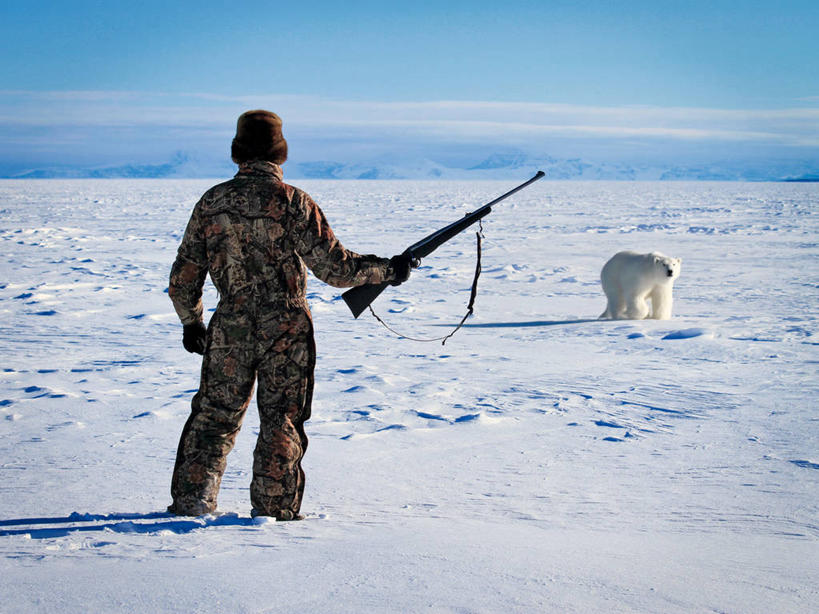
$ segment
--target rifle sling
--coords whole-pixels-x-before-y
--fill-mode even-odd
[[[433,338],[416,338],[405,335],[393,329],[380,317],[375,312],[370,304],[368,308],[377,321],[389,331],[401,338],[419,342],[434,342],[441,341],[443,345],[461,328],[469,317],[473,314],[477,291],[478,280],[481,272],[481,260],[482,224],[479,220],[480,228],[476,233],[476,242],[477,251],[476,266],[474,276],[471,287],[471,292],[466,314],[463,317],[459,323],[451,332],[444,336]]]

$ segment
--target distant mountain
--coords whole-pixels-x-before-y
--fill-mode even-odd
[[[783,181],[788,182],[806,182],[804,183],[813,182],[819,182],[819,173],[814,174],[808,174],[797,177],[791,177],[783,179]]]
[[[528,165],[530,159],[522,152],[511,152],[509,153],[494,153],[480,163],[467,169],[470,170],[484,170],[504,168],[515,169]]]
[[[674,167],[662,173],[659,178],[661,180],[681,180],[734,181],[746,179],[740,171],[731,171],[723,169],[719,167],[699,166],[693,167]]]
[[[345,164],[336,162],[317,161],[313,162],[296,163],[295,167],[296,176],[315,179],[386,179],[405,178],[402,174],[387,166],[381,166],[362,164]],[[292,171],[288,164],[287,170]]]
[[[321,179],[435,179],[452,177],[453,174],[461,176],[465,171],[457,169],[449,169],[437,163],[427,160],[414,160],[400,163],[384,163],[380,162],[366,163],[343,163],[327,161],[306,162],[296,163],[288,162],[285,171],[288,176],[296,178]]]
[[[531,155],[515,150],[492,153],[478,163],[459,168],[444,165],[430,159],[378,160],[353,162],[323,161],[288,162],[285,168],[286,177],[296,179],[498,179],[518,178],[542,169],[550,180],[647,180],[680,181],[687,180],[730,181],[775,181],[808,182],[819,181],[819,164],[797,163],[787,161],[753,165],[737,163],[690,165],[632,165],[620,163],[598,162],[577,158],[561,159],[546,155]],[[131,164],[95,168],[59,167],[33,169],[6,177],[28,179],[51,178],[205,178],[232,177],[236,171],[235,165],[228,160],[204,162],[186,152],[177,152],[169,162],[158,164]]]
[[[521,152],[502,152],[492,154],[479,163],[465,168],[449,167],[431,160],[420,160],[388,164],[377,162],[367,164],[355,163],[347,164],[328,161],[298,163],[286,169],[288,176],[297,178],[330,179],[502,179],[513,178],[543,170],[550,179],[603,179],[618,180],[657,179],[665,169],[646,169],[617,164],[597,164],[578,159],[559,159],[548,156],[529,156]]]
[[[14,174],[9,178],[26,179],[79,178],[186,178],[232,176],[235,172],[235,165],[229,162],[211,164],[203,163],[196,158],[184,152],[177,152],[170,162],[158,164],[130,164],[115,166],[84,168],[80,167],[50,167],[30,170]]]

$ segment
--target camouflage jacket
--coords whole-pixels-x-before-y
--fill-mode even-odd
[[[344,248],[334,235],[321,209],[304,191],[282,182],[282,168],[270,162],[253,161],[242,165],[234,178],[207,191],[195,205],[170,274],[169,295],[182,324],[195,323],[203,318],[202,288],[208,272],[220,296],[220,309],[238,307],[255,297],[262,297],[265,302],[294,306],[305,306],[306,266],[321,280],[338,288],[389,281],[395,278],[388,260],[371,255],[359,255]]]

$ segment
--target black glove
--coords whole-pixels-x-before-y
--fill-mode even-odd
[[[389,266],[395,278],[389,282],[393,286],[397,286],[409,279],[411,269],[415,263],[410,255],[406,254],[400,254],[392,257],[389,262]]]
[[[198,322],[193,324],[184,325],[183,330],[183,347],[189,352],[203,355],[205,350],[207,330],[202,322]]]

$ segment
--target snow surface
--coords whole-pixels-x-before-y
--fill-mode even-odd
[[[252,407],[228,464],[217,515],[185,520],[164,514],[177,441],[198,381],[198,359],[182,350],[180,328],[164,290],[175,250],[194,201],[212,182],[199,180],[0,181],[0,314],[0,612],[812,612],[819,601],[819,435],[817,420],[817,275],[819,186],[811,184],[539,182],[495,208],[485,222],[483,265],[475,316],[445,346],[394,338],[368,315],[353,320],[336,290],[310,279],[319,350],[314,416],[308,426],[306,521],[286,524],[250,518],[247,486],[258,420]],[[514,186],[514,182],[303,181],[347,247],[388,256]],[[384,292],[374,307],[391,325],[413,336],[445,334],[465,310],[474,263],[474,237],[467,232],[426,259],[407,284]],[[671,321],[596,321],[606,302],[597,279],[604,261],[621,249],[656,250],[684,259]]]

